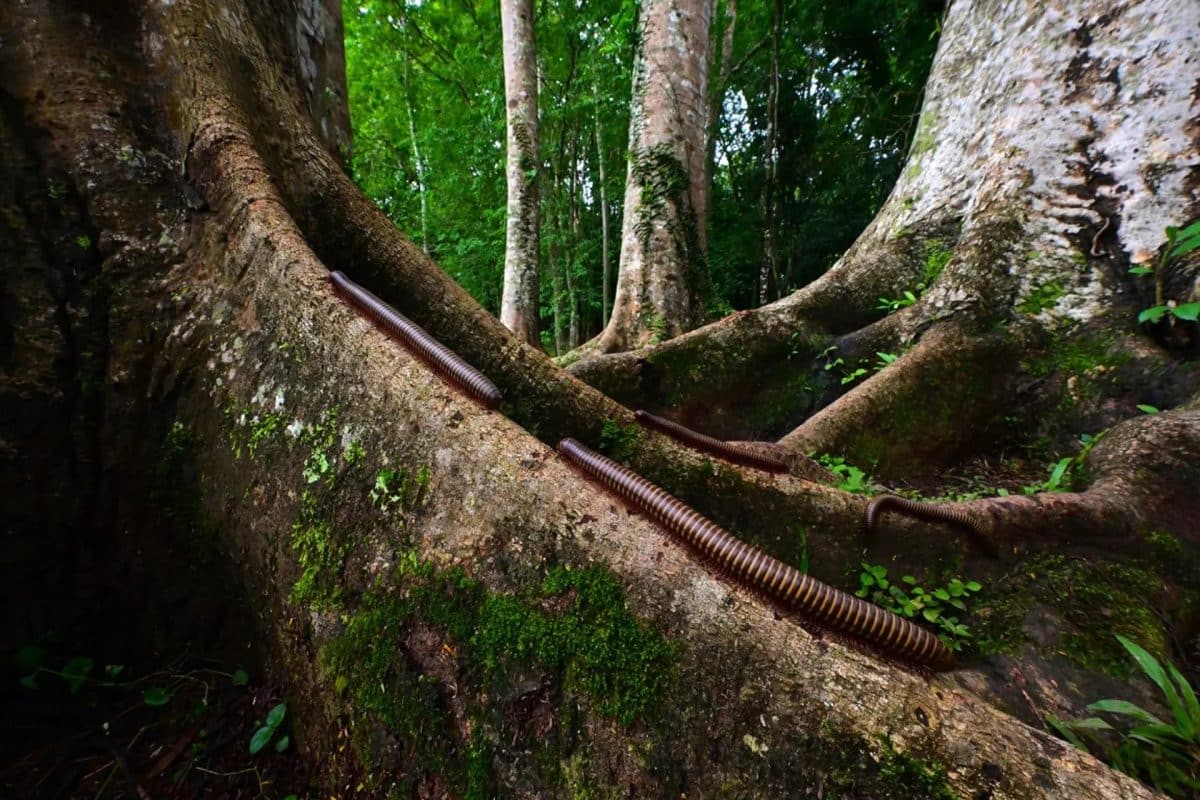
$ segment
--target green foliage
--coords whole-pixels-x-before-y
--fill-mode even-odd
[[[821,454],[818,458],[819,463],[835,474],[840,480],[835,487],[851,493],[870,494],[873,490],[873,486],[868,475],[862,469],[847,463],[843,456],[833,456],[829,454]]]
[[[907,290],[903,292],[901,297],[895,298],[879,298],[876,308],[890,313],[905,307],[911,306],[917,302],[918,294]],[[918,284],[917,289],[918,293],[923,293],[925,287],[924,284]]]
[[[867,362],[863,361],[856,367],[852,368],[846,364],[843,358],[835,356],[836,346],[830,346],[820,353],[818,357],[827,359],[823,370],[831,372],[836,369],[841,373],[840,382],[843,386],[853,383],[869,373]]]
[[[1200,248],[1200,220],[1196,220],[1180,229],[1172,226],[1166,228],[1167,239],[1158,263],[1154,268],[1139,266],[1131,268],[1129,273],[1140,276],[1150,274],[1155,275],[1156,293],[1156,305],[1141,311],[1137,318],[1138,323],[1157,323],[1168,316],[1178,320],[1196,322],[1200,317],[1200,302],[1192,302],[1181,304],[1163,298],[1164,290],[1163,284],[1167,270],[1172,262]]]
[[[904,618],[921,620],[935,625],[939,632],[939,637],[950,650],[960,651],[964,643],[972,641],[974,637],[968,628],[951,614],[967,613],[967,602],[972,594],[979,592],[982,587],[978,582],[953,578],[945,586],[926,591],[912,575],[903,576],[899,585],[887,579],[888,570],[882,566],[863,563],[860,578],[860,587],[856,593],[859,598],[866,598]]]
[[[343,4],[348,84],[354,140],[352,174],[362,188],[399,227],[420,242],[424,199],[429,250],[434,259],[490,311],[499,309],[505,233],[505,126],[499,15],[492,3],[474,0],[401,4],[388,0],[357,0]],[[781,292],[810,281],[828,268],[879,209],[901,168],[936,41],[942,0],[856,0],[833,11],[826,4],[805,0],[786,9],[781,35],[777,178]],[[637,5],[624,0],[596,0],[586,3],[543,2],[537,9],[541,163],[521,165],[527,173],[536,170],[542,186],[542,316],[566,320],[573,306],[585,337],[601,327],[599,154],[606,164],[605,184],[614,235],[619,232],[628,142],[631,71]],[[773,32],[770,5],[739,8],[732,56],[742,64],[724,85],[715,128],[710,219],[692,221],[684,232],[693,241],[707,221],[709,274],[713,288],[705,302],[714,313],[754,305],[763,246],[767,87],[772,48],[755,45]],[[674,189],[678,171],[662,172],[658,188]],[[552,348],[556,338],[552,330],[544,341]]]
[[[289,737],[285,735],[275,738],[286,716],[287,707],[285,703],[279,703],[272,708],[261,725],[252,736],[249,745],[249,751],[251,755],[256,755],[275,739],[275,752],[282,752],[287,749],[290,743]]]
[[[301,574],[292,588],[290,597],[294,603],[319,609],[333,608],[341,601],[340,576],[348,550],[348,544],[335,537],[331,524],[320,509],[315,495],[306,489],[302,495],[299,512],[292,527],[290,543],[301,569]]]
[[[1157,687],[1171,715],[1170,721],[1165,721],[1131,702],[1112,699],[1098,701],[1089,705],[1087,710],[1110,715],[1123,721],[1119,728],[1100,716],[1070,721],[1049,717],[1048,721],[1065,739],[1086,752],[1094,752],[1115,768],[1146,783],[1175,798],[1190,798],[1200,789],[1200,702],[1195,691],[1181,672],[1169,661],[1164,665],[1142,647],[1124,636],[1117,635],[1117,639],[1143,672]]]

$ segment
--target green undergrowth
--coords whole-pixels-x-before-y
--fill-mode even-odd
[[[435,678],[422,674],[405,655],[404,638],[417,622],[431,627],[445,637],[446,651],[454,654],[458,684],[478,687],[478,693],[462,692],[461,696],[485,700],[481,707],[468,709],[473,718],[497,726],[495,707],[488,709],[487,697],[505,697],[530,674],[540,673],[569,694],[586,699],[600,714],[629,725],[656,706],[668,686],[677,656],[676,647],[627,611],[622,589],[611,574],[599,568],[554,568],[540,584],[512,595],[491,593],[459,569],[439,571],[410,555],[400,561],[405,589],[401,592],[378,588],[364,595],[358,611],[348,618],[343,632],[324,647],[319,662],[338,691],[348,694],[357,715],[378,719],[395,735],[403,736],[414,747],[414,755],[431,769],[480,771],[480,753],[455,765],[446,760],[456,750],[443,703],[439,700]]]

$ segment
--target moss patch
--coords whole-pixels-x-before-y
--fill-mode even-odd
[[[1059,299],[1065,294],[1065,287],[1059,281],[1049,281],[1033,289],[1025,299],[1017,306],[1017,310],[1025,314],[1037,314],[1054,307]]]
[[[940,763],[922,760],[897,752],[885,742],[883,752],[876,755],[863,739],[851,734],[827,731],[825,736],[810,743],[811,761],[822,766],[823,785],[827,796],[842,798],[870,798],[874,800],[958,800],[958,795],[949,787],[945,769]]]
[[[1130,674],[1132,665],[1114,635],[1121,634],[1137,642],[1160,658],[1169,650],[1162,623],[1149,606],[1162,587],[1162,581],[1144,565],[1116,564],[1069,558],[1055,554],[1041,554],[1027,561],[1007,586],[991,593],[986,591],[975,611],[979,648],[983,653],[1010,652],[1019,649],[1026,642],[1024,626],[1027,615],[1038,606],[1047,607],[1062,617],[1066,625],[1056,643],[1043,646],[1044,653],[1063,655],[1080,667],[1124,678]]]
[[[392,734],[403,738],[405,751],[429,768],[442,771],[464,788],[465,796],[486,797],[491,753],[485,740],[477,737],[467,749],[456,746],[432,677],[423,675],[405,656],[401,644],[414,623],[421,622],[442,632],[453,650],[460,684],[467,683],[458,694],[470,703],[484,697],[484,705],[470,712],[479,723],[489,711],[485,698],[510,695],[513,686],[539,672],[567,691],[587,698],[598,712],[629,725],[656,705],[668,686],[677,654],[674,646],[627,611],[622,589],[610,573],[598,568],[552,570],[541,584],[517,595],[493,594],[458,569],[439,572],[410,554],[399,561],[405,592],[377,589],[363,596],[361,609],[349,619],[343,632],[322,649],[320,664],[339,692],[348,692],[357,718],[366,727],[373,718],[383,723]],[[369,743],[359,742],[364,761],[371,763]]]

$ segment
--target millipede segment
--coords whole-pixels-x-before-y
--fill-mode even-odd
[[[557,447],[560,455],[610,492],[641,511],[708,559],[746,584],[771,596],[823,626],[858,638],[897,658],[941,670],[953,668],[954,655],[933,633],[879,607],[833,588],[743,542],[649,481],[572,439],[560,440]]]
[[[864,524],[865,532],[869,535],[874,531],[882,514],[889,510],[907,516],[925,521],[946,523],[956,526],[970,534],[974,541],[992,555],[996,555],[995,546],[988,538],[979,522],[974,516],[963,510],[939,504],[919,502],[892,495],[881,495],[871,499],[866,506]]]
[[[366,289],[353,282],[340,271],[333,271],[329,277],[336,293],[432,367],[438,373],[489,409],[496,409],[501,401],[501,394],[495,385],[482,373],[427,333],[427,332]]]
[[[717,456],[725,460],[735,463],[777,473],[788,472],[788,466],[783,460],[768,455],[757,453],[738,445],[718,439],[690,429],[678,423],[639,409],[635,413],[635,418],[644,426],[655,429],[688,446]]]

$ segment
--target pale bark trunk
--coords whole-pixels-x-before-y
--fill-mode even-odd
[[[606,166],[599,110],[599,95],[594,83],[593,87],[594,101],[594,134],[597,156],[598,186],[598,198],[601,223],[601,296],[601,329],[608,324],[611,291],[610,256],[610,226],[606,177]]]
[[[711,0],[651,0],[642,6],[639,18],[640,44],[635,61],[629,144],[630,164],[627,173],[619,272],[612,316],[597,345],[600,351],[623,350],[653,341],[674,337],[700,323],[706,315],[700,285],[705,278],[703,221],[707,212],[705,176],[709,31],[712,11]]]
[[[533,0],[501,0],[506,99],[508,211],[501,320],[518,338],[535,347],[540,347],[538,319],[539,301],[539,155],[538,95]]]

